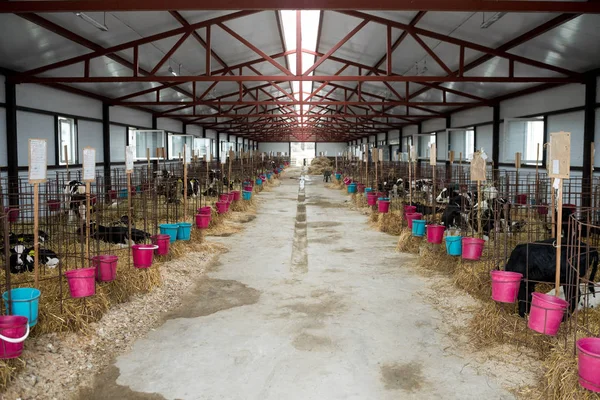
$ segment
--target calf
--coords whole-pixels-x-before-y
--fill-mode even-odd
[[[556,250],[554,246],[556,239],[552,238],[542,241],[517,245],[513,250],[505,267],[505,271],[516,272],[523,274],[524,280],[521,281],[518,295],[519,305],[519,314],[522,318],[529,310],[532,295],[538,282],[554,283],[555,279],[556,257]],[[578,241],[574,244],[580,248],[570,252],[574,254],[581,253],[579,262],[580,268],[580,274],[578,278],[573,270],[569,270],[567,259],[567,247],[564,243],[561,250],[560,271],[560,280],[567,297],[570,301],[570,312],[574,311],[580,299],[576,297],[574,291],[579,282],[579,278],[585,276],[591,264],[590,281],[594,281],[598,263],[598,250],[589,246],[582,242]],[[593,284],[590,284],[590,292],[595,293]],[[573,263],[578,262],[574,259]]]
[[[86,193],[86,189],[85,184],[80,181],[72,180],[67,183],[64,187],[64,192],[67,198],[67,202],[69,205],[69,211],[68,209],[69,218],[73,218],[76,216],[81,216],[85,211]]]
[[[30,272],[34,270],[35,260],[35,252],[33,247],[27,248],[22,245],[18,245],[11,249],[10,264],[10,271],[15,274],[19,273]],[[57,255],[54,251],[47,249],[38,249],[38,259],[40,264],[50,268],[55,268],[60,262]]]
[[[595,292],[591,292],[585,283],[581,283],[579,286],[579,294],[584,296],[579,302],[577,310],[581,310],[585,308],[598,308],[600,305],[600,294],[597,298]],[[560,291],[559,298],[565,300],[564,291]],[[555,296],[555,289],[553,289],[547,293],[548,295]]]
[[[449,188],[444,188],[439,194],[436,198],[436,202],[439,203],[444,204],[448,204],[450,200],[458,195],[453,189]]]

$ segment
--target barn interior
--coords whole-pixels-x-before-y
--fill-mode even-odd
[[[596,155],[595,140],[600,138],[600,3],[596,1],[468,0],[350,0],[270,0],[213,2],[184,0],[22,0],[0,2],[0,398],[15,399],[596,399],[600,398],[600,296],[597,290],[600,237],[600,155]]]

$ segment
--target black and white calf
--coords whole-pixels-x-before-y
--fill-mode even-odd
[[[71,220],[77,216],[80,217],[85,218],[86,200],[86,188],[85,184],[80,181],[74,180],[70,180],[64,187],[64,192],[67,198],[67,202],[69,205],[68,215]]]
[[[11,273],[19,273],[30,272],[34,270],[34,262],[35,252],[33,247],[27,248],[23,245],[16,245],[11,250],[11,254],[9,264]],[[38,249],[38,258],[40,265],[44,265],[49,268],[55,268],[60,262],[57,255],[54,251],[47,249]]]
[[[521,273],[524,278],[521,282],[518,295],[519,305],[519,314],[522,318],[528,313],[532,295],[538,282],[555,283],[556,253],[555,243],[556,239],[552,239],[530,243],[520,244],[514,248],[504,269],[508,271]],[[560,281],[570,305],[570,312],[574,311],[581,298],[575,297],[575,290],[579,283],[579,278],[585,276],[591,267],[589,281],[594,281],[598,264],[598,250],[583,243],[578,240],[575,245],[580,248],[568,252],[566,244],[562,244],[560,266]],[[580,255],[579,261],[574,260],[573,264],[579,263],[580,269],[578,277],[574,270],[569,269],[567,261],[567,253]],[[591,283],[589,289],[591,293],[595,293],[594,287]]]

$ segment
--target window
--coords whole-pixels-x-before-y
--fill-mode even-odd
[[[183,157],[184,145],[187,144],[189,150],[187,151],[192,151],[193,139],[193,135],[179,135],[168,133],[169,149],[169,159],[180,159],[180,157]]]
[[[544,121],[540,118],[535,118],[531,119],[506,119],[504,125],[504,140],[502,141],[503,149],[503,160],[506,162],[515,162],[515,153],[519,152],[522,154],[521,158],[523,163],[528,164],[535,164],[537,160],[541,161],[542,157],[544,133]],[[538,155],[538,144],[540,149]]]
[[[78,163],[77,156],[77,127],[74,119],[62,117],[58,117],[58,133],[59,155],[59,165],[74,164]]]
[[[473,128],[447,129],[447,137],[450,141],[449,150],[454,152],[454,156],[455,160],[459,160],[462,156],[462,160],[472,160],[475,146],[475,136]]]
[[[419,159],[429,159],[430,155],[430,148],[431,144],[436,144],[436,138],[435,133],[433,134],[415,135],[417,143],[417,154]]]
[[[135,147],[135,156],[136,160],[145,160],[147,156],[147,150],[149,153],[149,159],[157,159],[156,154],[156,149],[165,147],[165,132],[161,130],[137,130],[129,128],[129,145]]]

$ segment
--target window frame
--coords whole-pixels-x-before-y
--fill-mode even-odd
[[[452,142],[452,132],[458,132],[462,131],[465,135],[464,134],[465,152],[463,153],[464,157],[463,160],[468,161],[472,160],[473,154],[476,150],[476,131],[475,127],[471,126],[472,127],[460,128],[446,128],[446,155],[448,155],[451,150]],[[468,148],[467,132],[472,132],[473,136],[473,141],[471,149]],[[455,149],[454,155],[455,159],[459,158],[460,152],[457,153]]]
[[[501,162],[508,163],[515,163],[515,153],[507,154],[505,144],[508,141],[507,134],[509,128],[510,122],[540,122],[542,125],[541,134],[540,151],[538,165],[542,166],[543,162],[545,133],[546,125],[546,121],[542,115],[538,117],[518,118],[505,118],[503,122],[503,128],[504,128],[502,144],[503,148],[504,158]],[[525,142],[524,147],[521,152],[522,153],[521,164],[525,165],[536,166],[536,159],[530,160],[526,157],[528,149],[527,137],[525,137]]]
[[[134,153],[134,161],[139,161],[148,159],[144,153],[143,157],[139,157],[137,151],[137,136],[139,132],[160,132],[162,135],[162,145],[157,146],[157,148],[166,147],[167,136],[167,132],[163,130],[151,129],[137,129],[132,127],[128,127],[127,134],[127,142],[129,146],[133,146],[135,150]],[[151,150],[149,160],[159,160],[160,158],[156,157],[156,148],[153,152]]]
[[[69,156],[68,164],[71,165],[75,165],[79,163],[78,138],[78,128],[77,119],[58,115],[56,118],[56,123],[57,135],[56,142],[58,158],[57,156],[58,165],[67,165],[67,163],[64,157],[64,147],[62,137],[62,132],[61,125],[62,121],[71,121],[71,137],[68,144]]]

